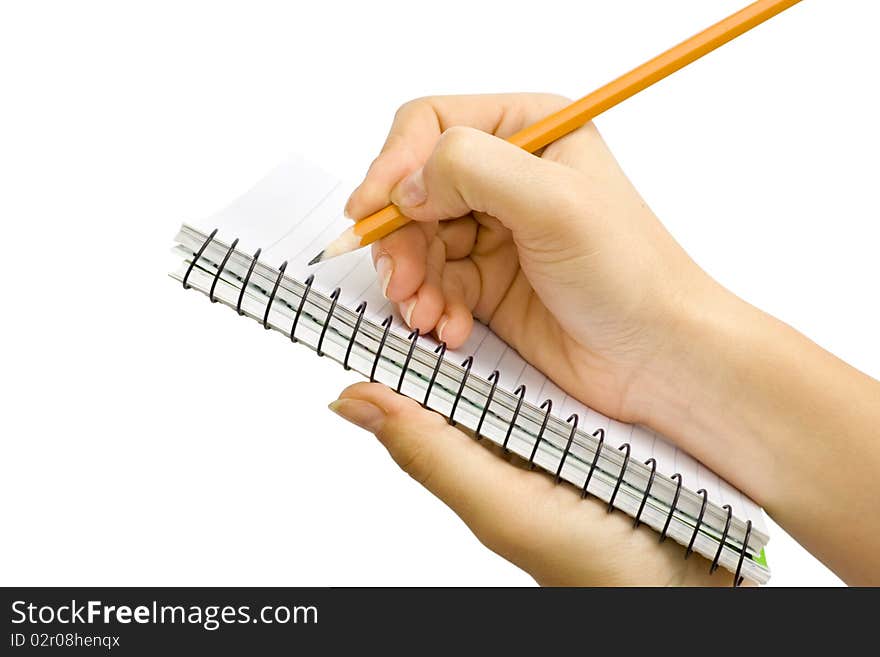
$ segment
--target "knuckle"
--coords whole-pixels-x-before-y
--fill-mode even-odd
[[[381,160],[383,154],[381,153],[374,158],[373,158],[368,167],[367,171],[367,175],[369,175],[375,171],[377,166]]]
[[[382,428],[380,439],[389,449],[393,458],[400,468],[423,486],[427,486],[436,471],[437,461],[432,435],[439,430],[435,422],[419,416],[417,424],[403,416],[387,418]],[[417,433],[412,430],[413,425],[421,427]],[[446,426],[444,421],[441,426]]]
[[[432,458],[429,451],[422,446],[417,446],[412,449],[407,456],[406,461],[401,463],[401,468],[415,480],[423,486],[427,486],[433,472]]]
[[[522,473],[537,480],[533,483],[524,483],[525,489],[529,491],[528,499],[534,502],[521,505],[514,513],[506,514],[504,523],[492,523],[476,534],[481,543],[494,552],[518,563],[539,563],[545,560],[547,554],[553,554],[560,549],[557,532],[548,518],[565,516],[553,513],[548,506],[548,499],[546,495],[548,488],[544,477],[536,477],[534,473]]]
[[[589,180],[579,172],[575,171],[564,171],[568,178],[558,189],[559,195],[559,204],[564,213],[568,215],[580,216],[585,206],[585,196],[591,185]]]
[[[395,113],[395,121],[404,120],[409,116],[420,112],[427,108],[432,111],[433,105],[431,96],[424,96],[412,99],[399,106]]]
[[[443,132],[436,148],[436,160],[443,166],[455,166],[467,162],[472,151],[475,129],[459,126],[449,128]]]
[[[540,95],[544,99],[550,104],[555,104],[561,107],[571,104],[572,100],[564,95],[552,93],[544,93]]]
[[[494,524],[474,532],[478,540],[488,549],[496,554],[509,559],[513,550],[522,550],[525,545],[521,532],[512,528],[507,522],[501,526]]]
[[[434,462],[435,460],[430,450],[422,443],[417,443],[410,446],[404,453],[400,454],[396,460],[403,471],[423,486],[427,486],[430,479],[433,474]]]

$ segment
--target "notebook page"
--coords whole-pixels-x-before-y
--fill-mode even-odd
[[[291,157],[224,210],[201,221],[187,222],[206,234],[220,226],[223,239],[239,238],[239,250],[252,253],[261,248],[260,261],[275,268],[287,260],[287,275],[301,280],[314,273],[314,288],[328,296],[335,287],[340,287],[339,304],[353,309],[361,301],[367,301],[365,317],[378,324],[397,309],[383,295],[373,267],[369,248],[310,267],[306,263],[327,244],[352,224],[341,213],[352,187],[297,157]],[[760,507],[709,469],[650,429],[618,422],[603,415],[567,395],[546,376],[523,360],[517,352],[483,324],[477,323],[464,346],[447,352],[447,359],[459,365],[467,356],[474,356],[473,372],[485,378],[497,369],[502,375],[500,387],[511,391],[521,384],[526,385],[526,400],[538,407],[546,399],[553,399],[554,414],[564,419],[575,412],[579,418],[579,426],[593,430],[600,427],[606,430],[606,442],[614,448],[629,441],[633,460],[657,459],[658,471],[667,475],[679,471],[690,490],[706,489],[712,502],[718,505],[730,504],[739,518],[752,521],[755,532],[766,535],[767,529]],[[420,339],[422,348],[433,350],[437,343],[430,335]],[[392,330],[405,339],[409,331],[397,321]]]

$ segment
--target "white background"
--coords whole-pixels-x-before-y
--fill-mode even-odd
[[[336,419],[325,407],[353,377],[170,281],[168,247],[181,220],[210,215],[293,150],[350,179],[359,177],[378,149],[396,106],[412,97],[436,93],[538,90],[580,96],[745,4],[741,1],[412,2],[394,3],[4,2],[0,11],[0,230],[4,259],[0,481],[0,583],[122,585],[528,585],[531,578],[482,547],[451,512],[398,470],[376,440]],[[880,334],[877,184],[880,143],[875,2],[838,1],[804,3],[598,119],[598,126],[648,202],[700,264],[738,294],[786,321],[870,375],[880,376]],[[840,581],[777,528],[768,551],[776,585],[835,584]]]

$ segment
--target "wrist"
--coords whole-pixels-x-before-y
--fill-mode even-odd
[[[770,472],[760,472],[763,464],[773,463],[758,423],[751,423],[749,409],[750,381],[760,374],[759,369],[764,361],[761,352],[778,322],[745,302],[706,276],[682,294],[670,300],[666,323],[667,329],[654,355],[641,370],[628,391],[626,400],[628,416],[670,438],[679,446],[753,497],[769,483]]]

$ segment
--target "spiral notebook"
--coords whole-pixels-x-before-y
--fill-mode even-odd
[[[722,567],[734,573],[737,585],[745,578],[762,584],[771,576],[763,552],[769,538],[762,511],[752,500],[651,429],[612,420],[571,398],[484,325],[477,323],[466,344],[456,351],[408,329],[381,292],[368,249],[310,267],[305,263],[351,223],[341,215],[351,186],[294,156],[215,216],[182,225],[173,250],[180,262],[171,275],[186,288],[201,292],[211,300],[284,335],[288,342],[306,346],[325,358],[316,367],[329,366],[328,360],[389,386],[475,432],[475,436],[501,445],[557,478],[577,487],[585,497],[596,498],[658,532],[658,540],[671,539],[709,559],[712,569]]]

